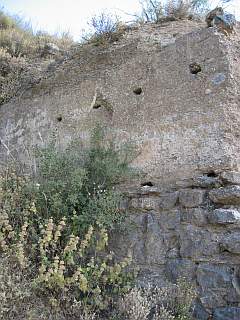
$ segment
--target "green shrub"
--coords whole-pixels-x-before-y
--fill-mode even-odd
[[[120,194],[112,188],[125,177],[132,170],[127,169],[128,157],[123,157],[115,147],[113,143],[103,144],[103,136],[100,129],[96,129],[92,137],[90,147],[76,149],[77,144],[73,144],[64,152],[57,151],[53,144],[47,148],[37,151],[38,159],[37,175],[34,177],[23,175],[9,167],[1,177],[0,182],[0,244],[1,252],[17,263],[20,283],[25,278],[21,275],[26,274],[28,281],[27,294],[40,300],[39,305],[45,305],[48,312],[58,315],[65,310],[65,314],[72,317],[79,317],[82,312],[85,318],[92,318],[95,313],[99,315],[110,311],[118,297],[130,289],[134,274],[130,272],[125,272],[131,261],[131,257],[127,257],[121,261],[117,260],[113,253],[108,250],[108,232],[124,219],[118,208],[119,206]],[[6,300],[2,309],[11,309],[11,299]],[[28,304],[22,312],[36,312]],[[25,292],[22,300],[18,300],[20,304],[25,302]],[[101,169],[96,171],[97,163]]]
[[[54,142],[48,147],[37,151],[37,172],[35,176],[21,174],[20,169],[12,169],[10,165],[1,175],[0,184],[0,314],[3,319],[79,319],[83,320],[112,319],[147,320],[151,314],[155,320],[191,320],[190,306],[194,297],[194,290],[185,280],[165,288],[133,289],[136,272],[132,271],[130,255],[120,260],[108,248],[109,231],[120,226],[124,218],[123,212],[119,211],[119,201],[122,195],[115,190],[117,184],[125,182],[135,174],[128,166],[134,154],[129,148],[117,148],[113,142],[105,143],[103,132],[100,128],[96,128],[92,135],[90,146],[86,149],[75,143],[70,145],[66,151],[58,151],[54,146]]]
[[[12,18],[6,14],[0,9],[0,30],[3,29],[10,29],[16,27],[16,23],[13,18]]]
[[[87,231],[89,224],[95,225],[97,223],[111,230],[116,223],[120,223],[125,216],[119,212],[119,203],[121,199],[121,194],[113,187],[134,175],[133,170],[129,168],[129,163],[132,159],[133,153],[129,148],[117,148],[112,142],[108,143],[104,142],[104,138],[102,130],[98,128],[93,131],[90,143],[90,147],[86,149],[82,148],[79,144],[73,143],[64,151],[56,151],[53,144],[47,148],[38,150],[37,154],[38,160],[38,172],[33,186],[30,187],[36,194],[36,206],[39,216],[46,218],[52,216],[59,219],[63,216],[73,219],[74,226],[80,233]]]
[[[84,40],[97,46],[99,45],[103,45],[114,42],[118,41],[121,38],[125,31],[125,27],[124,26],[119,20],[117,17],[107,13],[101,13],[98,15],[94,15],[88,23],[90,29],[89,33],[83,36],[83,40]]]

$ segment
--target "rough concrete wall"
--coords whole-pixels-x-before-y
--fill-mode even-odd
[[[200,293],[196,306],[196,319],[208,319],[213,313],[213,319],[240,320],[240,302],[237,290],[240,250],[239,246],[240,216],[239,137],[239,98],[240,94],[239,39],[238,33],[231,40],[211,29],[201,29],[192,25],[184,31],[182,23],[161,28],[147,26],[144,32],[128,34],[122,41],[108,48],[99,49],[87,46],[79,49],[45,80],[0,109],[0,159],[6,161],[7,148],[11,153],[33,162],[30,149],[36,144],[46,143],[51,133],[57,130],[60,145],[65,145],[74,138],[88,139],[89,131],[97,121],[105,125],[120,143],[132,139],[139,148],[139,155],[132,164],[147,172],[144,182],[151,181],[153,187],[133,185],[125,205],[131,215],[134,224],[128,236],[117,235],[117,241],[112,241],[121,256],[131,249],[136,263],[141,267],[141,280],[162,283],[169,279],[173,281],[182,274],[193,280]],[[192,75],[189,68],[190,63],[200,64],[201,72]]]
[[[45,141],[53,130],[57,128],[62,145],[75,137],[85,137],[89,129],[96,121],[100,121],[108,127],[120,141],[132,139],[138,145],[140,153],[134,164],[143,169],[155,183],[172,184],[192,177],[198,173],[232,167],[231,148],[227,147],[224,139],[225,107],[229,100],[227,90],[230,85],[229,63],[226,57],[227,52],[224,44],[220,40],[220,36],[210,29],[201,29],[179,37],[164,38],[152,47],[152,52],[146,49],[146,44],[139,47],[137,39],[103,50],[87,47],[79,50],[72,58],[61,66],[54,75],[28,91],[11,104],[3,106],[0,111],[1,139],[11,149],[17,149],[18,154],[31,145]],[[202,71],[196,75],[190,73],[189,66],[193,61],[200,64]],[[104,103],[98,109],[93,108],[96,98]],[[133,89],[141,87],[142,91],[140,95],[134,94]],[[1,155],[5,148],[1,145]],[[62,117],[62,121],[58,122],[58,117]]]

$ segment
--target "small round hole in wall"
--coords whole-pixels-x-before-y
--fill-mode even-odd
[[[137,95],[141,95],[142,93],[142,88],[140,87],[135,87],[137,88],[133,89],[133,93]]]
[[[148,182],[141,183],[141,187],[147,186],[151,187],[155,185],[150,181],[146,181]]]
[[[201,67],[198,63],[194,62],[195,63],[191,63],[189,66],[190,72],[193,74],[197,74],[202,71]]]
[[[217,176],[217,175],[214,171],[210,171],[207,173],[207,177],[209,177],[216,178]]]
[[[93,109],[97,109],[101,108],[101,104],[97,103],[93,105]]]
[[[63,118],[62,117],[61,115],[57,117],[57,121],[60,122],[61,122]]]

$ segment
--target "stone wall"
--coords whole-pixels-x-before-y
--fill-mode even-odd
[[[50,69],[46,77],[31,89],[24,91],[10,103],[0,107],[0,165],[12,158],[34,163],[32,148],[36,145],[46,144],[53,132],[57,133],[59,145],[64,148],[71,139],[81,139],[87,143],[90,129],[98,122],[102,123],[120,144],[131,139],[140,152],[132,165],[145,172],[145,178],[127,187],[128,195],[125,204],[130,214],[130,231],[126,234],[114,235],[113,244],[121,256],[130,250],[141,269],[141,280],[163,284],[168,280],[174,281],[181,275],[185,275],[195,283],[199,293],[195,311],[197,319],[207,320],[213,314],[213,320],[240,320],[239,269],[240,253],[240,183],[239,162],[240,158],[239,127],[240,82],[239,29],[230,39],[220,34],[213,28],[206,29],[195,22],[187,21],[160,25],[148,25],[130,30],[121,41],[105,48],[97,48],[87,45],[75,49],[70,57]],[[199,72],[194,72],[194,65]]]
[[[182,276],[193,282],[196,286],[198,293],[198,297],[195,309],[196,319],[208,320],[212,314],[214,320],[240,320],[240,199],[240,173],[228,171],[218,175],[211,174],[199,176],[190,187],[171,190],[166,190],[151,186],[144,186],[128,193],[128,200],[124,204],[131,216],[131,222],[129,231],[121,235],[115,235],[114,247],[118,250],[120,256],[132,254],[135,262],[140,268],[140,281],[163,285],[168,281],[175,281]]]

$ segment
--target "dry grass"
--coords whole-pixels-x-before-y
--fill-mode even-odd
[[[159,0],[140,0],[140,2],[142,9],[141,15],[137,18],[143,21],[159,23],[167,21],[179,20],[184,19],[192,19],[194,16],[199,17],[205,13],[208,6],[208,0],[169,0],[165,1]]]
[[[11,17],[0,10],[0,105],[7,102],[18,93],[21,88],[27,87],[32,84],[37,82],[44,74],[47,64],[52,62],[54,60],[61,59],[72,46],[74,42],[70,35],[67,32],[60,35],[50,35],[44,32],[33,33],[31,26],[26,23],[17,17]]]
[[[166,286],[162,288],[157,287],[153,288],[149,287],[144,289],[138,288],[134,288],[121,299],[119,303],[119,310],[125,315],[124,319],[131,320],[145,320],[150,318],[153,320],[191,320],[191,305],[196,296],[196,293],[194,287],[188,283],[187,279],[181,278],[175,285],[170,283]]]

